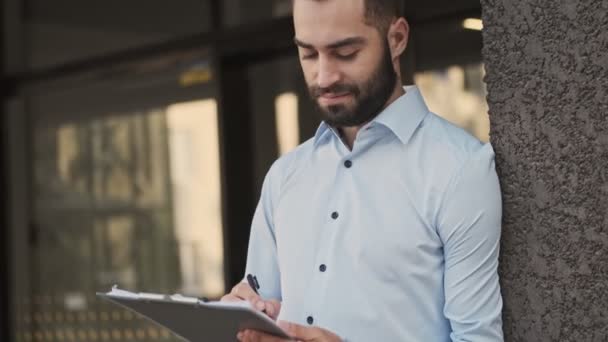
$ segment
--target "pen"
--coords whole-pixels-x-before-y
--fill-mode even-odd
[[[260,286],[257,280],[257,277],[251,274],[248,274],[247,276],[247,280],[249,285],[253,290],[255,293],[259,295],[258,288],[259,290]]]
[[[260,286],[256,276],[251,274],[248,274],[247,277],[246,276],[249,285],[253,290],[255,293],[259,295],[258,288],[259,290]],[[265,308],[264,310],[262,310],[263,313],[267,313]]]

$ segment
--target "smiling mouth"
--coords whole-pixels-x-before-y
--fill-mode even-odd
[[[337,94],[327,93],[322,95],[318,97],[319,102],[323,104],[329,105],[343,101],[350,96],[351,96],[351,93],[345,92],[347,93],[341,93]]]

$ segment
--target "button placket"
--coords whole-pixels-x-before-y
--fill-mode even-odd
[[[338,165],[339,169],[337,175],[336,181],[333,188],[332,195],[328,201],[329,211],[324,229],[320,232],[318,251],[315,257],[314,273],[312,281],[314,289],[310,292],[311,298],[305,306],[303,313],[306,317],[306,322],[310,325],[319,324],[319,319],[323,320],[322,316],[323,312],[324,303],[327,297],[327,289],[328,283],[331,279],[330,264],[333,259],[331,244],[336,240],[336,235],[342,225],[340,222],[343,215],[343,207],[339,204],[344,202],[343,193],[343,184],[347,183],[343,177],[349,177],[350,169],[353,165],[351,152],[343,155]]]

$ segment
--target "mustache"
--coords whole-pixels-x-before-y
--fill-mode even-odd
[[[313,99],[316,99],[326,94],[330,93],[334,94],[345,93],[351,93],[356,96],[359,95],[359,90],[357,86],[349,84],[336,84],[329,87],[324,87],[324,88],[317,86],[313,86],[309,87],[309,91]]]

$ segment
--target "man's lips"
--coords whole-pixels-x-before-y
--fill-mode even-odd
[[[345,92],[347,93],[340,93],[336,94],[332,93],[327,93],[322,95],[318,97],[320,104],[329,105],[340,103],[342,102],[346,99],[351,96],[351,93]]]

